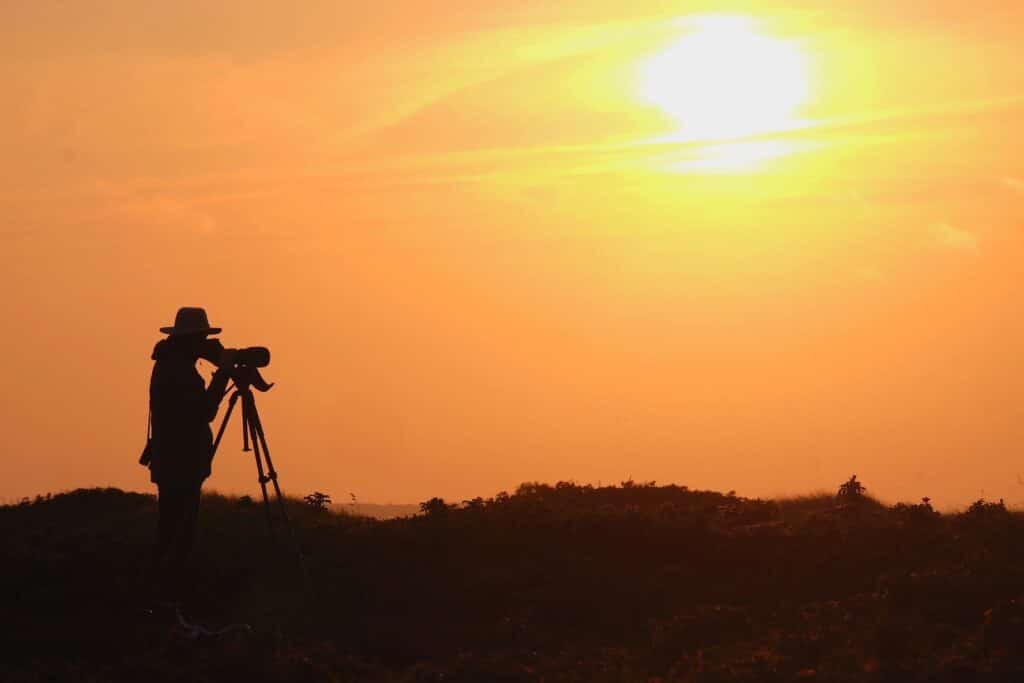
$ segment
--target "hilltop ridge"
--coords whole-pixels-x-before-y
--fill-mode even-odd
[[[261,506],[248,499],[213,495],[203,498],[202,532],[178,615],[138,579],[155,521],[155,498],[113,489],[79,490],[0,508],[5,585],[15,587],[5,605],[7,622],[20,624],[5,642],[9,680],[224,680],[225,676],[255,680],[469,681],[473,680],[760,681],[812,677],[821,680],[953,680],[964,674],[1024,674],[1024,611],[1020,601],[1024,577],[1024,518],[1000,504],[980,501],[961,514],[939,514],[926,502],[886,506],[866,496],[821,495],[773,501],[650,483],[600,487],[525,483],[516,492],[451,504],[436,498],[421,504],[422,514],[386,520],[321,512],[293,499],[288,505],[312,582],[311,593],[304,590],[294,555],[269,539]],[[221,635],[203,635],[193,627],[240,627]]]

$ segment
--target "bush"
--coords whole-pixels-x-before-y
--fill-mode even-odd
[[[321,513],[327,510],[327,506],[332,502],[330,495],[317,491],[316,491],[304,497],[303,499],[316,513]]]
[[[452,508],[442,498],[434,497],[427,501],[420,503],[420,512],[428,516],[434,516],[441,515],[449,511]]]
[[[930,524],[939,520],[941,516],[931,506],[929,497],[923,497],[919,504],[897,503],[892,508],[892,512],[906,524],[913,525]]]
[[[984,498],[980,498],[970,505],[963,515],[966,519],[979,521],[999,519],[1004,519],[1008,517],[1009,513],[1002,498],[997,502],[986,502]]]
[[[848,500],[859,500],[866,497],[867,489],[861,482],[857,481],[856,473],[850,479],[842,484],[837,493],[837,498]]]

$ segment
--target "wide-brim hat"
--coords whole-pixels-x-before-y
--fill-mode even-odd
[[[205,309],[197,307],[182,307],[177,312],[173,326],[160,328],[160,332],[172,335],[199,334],[219,334],[223,328],[210,327]]]

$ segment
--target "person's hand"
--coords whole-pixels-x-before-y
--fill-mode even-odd
[[[197,353],[199,357],[212,363],[216,364],[220,356],[225,349],[219,339],[213,338],[202,339],[198,344],[198,349]]]
[[[220,353],[217,363],[218,367],[224,369],[231,369],[235,364],[235,359],[237,355],[237,350],[233,349],[223,348]]]

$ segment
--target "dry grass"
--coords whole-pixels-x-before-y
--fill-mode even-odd
[[[10,591],[4,603],[8,623],[17,623],[5,640],[5,680],[199,681],[240,680],[476,681],[480,680],[635,681],[913,680],[1011,680],[1024,673],[1024,518],[997,505],[978,505],[959,515],[940,515],[922,505],[888,507],[871,498],[845,502],[822,493],[774,500],[755,500],[714,492],[630,482],[608,488],[562,484],[525,484],[513,494],[456,505],[432,500],[430,514],[384,521],[315,511],[296,500],[288,505],[314,586],[307,592],[289,545],[269,541],[261,503],[211,493],[203,500],[203,533],[182,599],[186,619],[206,625],[247,624],[231,636],[191,639],[138,575],[156,519],[153,497],[113,490],[81,490],[0,509],[0,559]]]

